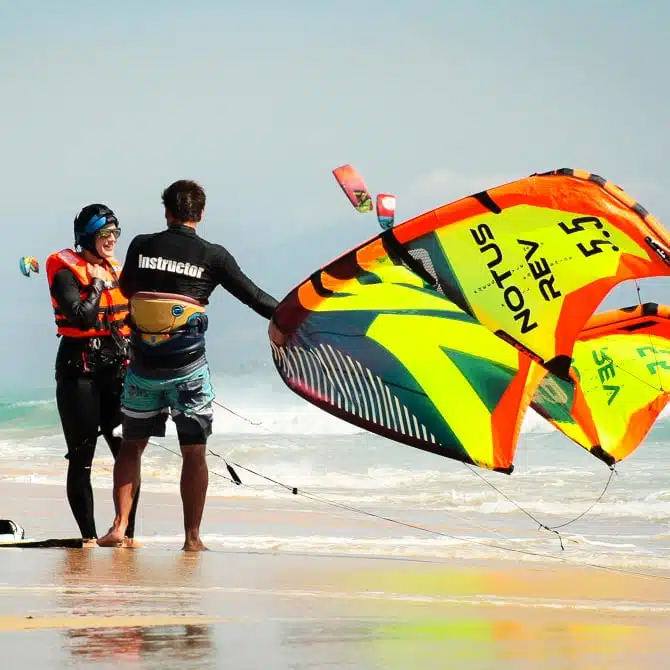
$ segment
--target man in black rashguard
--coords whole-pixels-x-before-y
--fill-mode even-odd
[[[114,500],[116,515],[110,531],[97,542],[102,546],[119,546],[123,538],[135,494],[139,487],[141,456],[150,436],[164,436],[168,412],[175,423],[183,459],[181,481],[185,536],[184,551],[205,550],[199,534],[208,483],[206,444],[212,429],[214,395],[205,351],[206,309],[211,293],[219,284],[261,316],[269,320],[278,302],[254,284],[241,270],[233,257],[223,246],[211,243],[197,235],[196,227],[202,218],[206,197],[203,189],[195,182],[180,179],[162,192],[167,229],[159,233],[139,235],[130,243],[120,280],[120,289],[130,302],[131,362],[126,374],[122,401],[123,421],[123,444],[114,468]]]

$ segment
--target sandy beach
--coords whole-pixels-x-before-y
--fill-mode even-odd
[[[217,546],[200,555],[180,552],[181,502],[176,494],[145,494],[139,518],[140,549],[1,549],[0,637],[5,661],[32,667],[81,667],[95,660],[95,667],[164,667],[314,668],[327,667],[378,668],[439,667],[488,668],[578,668],[611,667],[665,668],[670,654],[670,578],[652,578],[558,564],[524,565],[513,562],[434,561],[288,551],[278,548],[246,553]],[[3,515],[24,524],[27,537],[75,537],[64,493],[57,487],[3,482],[0,488]],[[298,532],[324,533],[324,525],[341,526],[347,518],[296,508],[274,509],[262,503],[211,497],[206,511],[203,537],[213,528],[222,533],[245,524],[292,524]],[[112,513],[108,490],[97,490],[98,524]],[[173,540],[154,541],[155,533],[170,533]]]

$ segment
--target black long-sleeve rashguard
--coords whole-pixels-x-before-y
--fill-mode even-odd
[[[277,304],[276,300],[257,286],[242,272],[235,259],[222,245],[211,243],[196,234],[195,229],[189,226],[175,224],[158,233],[139,235],[134,238],[129,247],[120,280],[121,291],[128,299],[137,291],[150,291],[180,294],[194,299],[203,305],[207,305],[211,294],[219,284],[242,302],[265,318],[270,319]]]
[[[266,319],[270,319],[278,302],[252,282],[243,272],[232,255],[221,245],[212,243],[199,236],[191,226],[173,224],[161,232],[136,236],[129,246],[120,280],[120,289],[129,300],[135,292],[151,292],[179,294],[196,300],[206,306],[214,289],[220,285],[244,304]],[[204,338],[202,348],[184,355],[163,356],[158,346],[155,352],[134,346],[134,361],[143,367],[149,366],[175,370],[183,368],[204,355]]]

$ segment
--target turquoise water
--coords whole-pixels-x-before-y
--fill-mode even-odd
[[[28,433],[41,429],[50,430],[59,428],[59,420],[53,392],[44,390],[20,393],[14,398],[3,397],[0,401],[0,431],[9,430],[24,431]]]
[[[351,519],[351,526],[338,533],[295,535],[295,529],[270,528],[261,533],[242,527],[209,528],[208,542],[241,549],[281,548],[288,551],[337,552],[436,558],[497,559],[542,561],[546,555],[636,570],[670,569],[670,477],[666,465],[670,439],[670,419],[661,417],[641,447],[619,466],[603,498],[582,518],[561,529],[564,551],[556,534],[540,528],[540,523],[552,527],[569,522],[589,508],[599,498],[610,474],[608,467],[553,429],[537,415],[528,415],[517,451],[515,472],[510,476],[473,468],[366,433],[319,410],[291,393],[271,369],[254,367],[215,381],[218,406],[210,449],[236,463],[243,486],[232,485],[222,460],[210,455],[210,494],[235,500],[256,499],[261,505],[326,509]],[[53,388],[23,389],[0,397],[0,480],[42,483],[63,487],[66,464]],[[171,422],[167,437],[150,444],[143,461],[143,489],[178,493],[181,458],[161,447],[179,451]],[[103,441],[98,446],[93,475],[96,490],[111,489],[112,459]],[[344,509],[298,496],[244,468],[330,502],[355,509]],[[364,511],[422,527],[413,528],[387,521],[360,524]],[[176,537],[152,537],[152,542],[173,541]]]

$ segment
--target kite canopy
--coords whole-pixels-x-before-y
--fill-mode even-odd
[[[387,236],[387,247],[395,247],[401,259],[430,274],[435,287],[496,334],[512,343],[562,378],[567,379],[573,345],[591,315],[614,285],[629,279],[669,274],[670,236],[645,209],[616,186],[596,175],[572,170],[559,170],[529,177],[461,199],[403,223]]]
[[[634,449],[637,432],[629,439],[624,429],[600,426],[609,419],[598,401],[588,360],[592,345],[615,347],[621,326],[618,314],[607,322],[591,321],[582,342],[582,331],[598,306],[614,285],[629,279],[670,274],[670,237],[651,215],[616,186],[595,175],[570,169],[532,176],[458,200],[389,229],[329,263],[293,289],[278,307],[272,321],[283,337],[271,342],[277,371],[292,390],[319,407],[354,424],[403,443],[486,468],[511,473],[520,424],[530,403],[564,432],[605,460],[620,459]],[[638,345],[624,337],[616,360],[635,360],[630,350]],[[630,412],[627,421],[636,427],[644,424]]]
[[[641,443],[670,398],[670,307],[653,303],[596,314],[590,319],[575,345],[572,370],[576,381],[574,386],[547,374],[535,392],[531,406],[566,435],[609,464],[622,460],[632,453]]]
[[[477,323],[475,319],[426,285],[410,271],[385,259],[367,266],[366,273],[345,281],[322,274],[318,285],[304,284],[294,296],[295,302],[282,308],[302,315],[301,324],[293,331],[286,346],[274,349],[277,367],[290,388],[316,405],[352,423],[379,434],[416,447],[487,468],[509,471],[523,415],[530,399],[525,389],[531,360]]]

